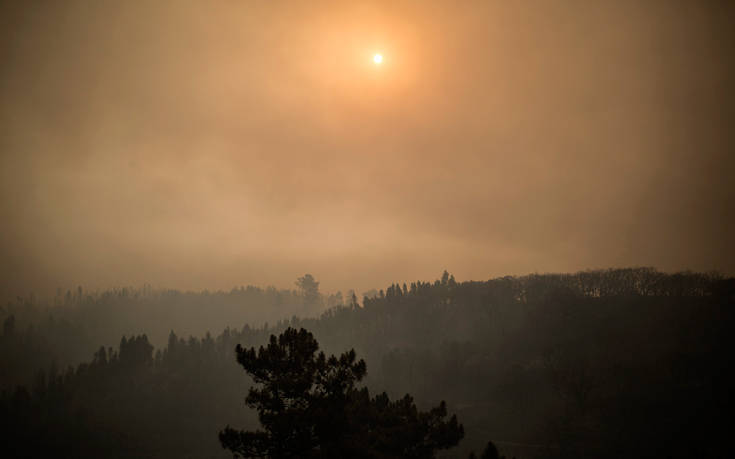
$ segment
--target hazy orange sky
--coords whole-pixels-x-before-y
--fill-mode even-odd
[[[640,265],[679,269],[735,271],[735,142],[733,36],[735,2],[651,1],[457,1],[437,2],[93,1],[0,2],[0,253],[3,297],[81,285],[92,289],[148,283],[156,287],[226,289],[243,284],[290,286],[300,274],[312,272],[325,290],[381,288],[390,282],[437,278],[446,268],[460,280],[515,274]],[[371,59],[377,51],[385,57],[379,67]]]

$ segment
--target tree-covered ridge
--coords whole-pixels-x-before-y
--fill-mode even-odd
[[[92,348],[115,345],[122,335],[145,333],[152,343],[162,348],[171,329],[183,335],[201,336],[208,332],[246,324],[260,326],[293,316],[308,317],[317,316],[326,309],[343,304],[342,293],[324,295],[319,293],[317,282],[308,274],[301,279],[307,279],[306,283],[298,281],[294,290],[278,290],[273,287],[263,288],[252,286],[234,288],[227,292],[182,292],[174,290],[156,290],[149,287],[114,289],[102,292],[88,292],[79,287],[73,291],[59,292],[50,303],[38,300],[35,296],[0,306],[0,319],[15,330],[14,341],[0,348],[9,352],[0,359],[6,370],[0,379],[0,389],[28,383],[38,368],[48,368],[53,364],[64,366],[71,364],[75,365],[88,359]],[[36,347],[32,352],[22,353],[21,348]]]
[[[509,455],[521,457],[577,457],[660,456],[662,452],[674,457],[703,456],[722,457],[730,448],[727,417],[735,385],[731,369],[735,281],[711,274],[685,273],[672,275],[644,269],[501,278],[483,282],[456,282],[448,275],[434,282],[393,285],[374,298],[331,309],[318,318],[285,320],[268,327],[239,326],[212,337],[182,339],[171,332],[167,345],[157,351],[140,335],[124,339],[117,349],[97,349],[94,361],[70,369],[46,371],[23,389],[6,389],[2,399],[4,430],[20,444],[52,445],[69,457],[79,457],[84,447],[98,455],[126,457],[223,457],[215,435],[225,424],[254,429],[257,419],[240,406],[249,381],[235,363],[235,346],[260,346],[289,326],[310,329],[328,354],[353,348],[369,365],[365,383],[374,392],[386,391],[393,398],[412,393],[420,410],[446,399],[449,411],[459,414],[467,435],[457,452],[465,458],[469,449],[479,450],[492,438]],[[5,369],[12,350],[22,356],[44,351],[35,338],[44,338],[8,322],[0,342]]]

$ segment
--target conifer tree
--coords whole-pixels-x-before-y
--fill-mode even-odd
[[[247,405],[257,410],[263,430],[251,431],[238,431],[228,426],[218,435],[223,447],[242,457],[293,458],[331,458],[346,457],[369,458],[433,458],[436,451],[457,445],[465,434],[455,415],[448,419],[445,402],[427,412],[419,412],[410,394],[399,400],[393,401],[384,393],[371,398],[367,389],[356,387],[366,373],[366,363],[357,359],[353,349],[337,357],[318,352],[318,344],[311,332],[289,328],[278,337],[272,335],[267,347],[245,349],[238,345],[236,349],[238,361],[255,382],[246,399]]]

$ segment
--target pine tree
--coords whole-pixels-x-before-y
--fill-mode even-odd
[[[288,458],[331,458],[346,457],[369,458],[433,458],[436,451],[457,445],[465,433],[455,415],[448,419],[445,402],[427,412],[419,411],[410,395],[392,402],[385,393],[371,398],[367,389],[356,387],[367,372],[365,361],[357,360],[354,349],[335,357],[318,352],[318,343],[308,331],[289,328],[278,337],[272,335],[267,347],[245,349],[238,345],[236,349],[237,360],[252,377],[257,387],[251,388],[246,399],[247,405],[257,410],[263,430],[251,431],[238,431],[227,426],[219,435],[222,446],[239,456],[248,457]]]

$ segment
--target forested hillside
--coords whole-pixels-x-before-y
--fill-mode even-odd
[[[4,321],[7,329],[14,330],[14,338],[4,344],[2,361],[7,370],[1,378],[0,387],[29,383],[39,368],[64,367],[88,361],[91,355],[89,350],[117,345],[123,335],[145,334],[150,343],[159,348],[165,347],[171,330],[182,336],[204,336],[207,332],[218,333],[228,327],[240,327],[244,324],[257,327],[291,317],[315,317],[327,309],[344,303],[341,292],[329,295],[319,294],[319,283],[309,274],[296,280],[296,288],[292,290],[278,290],[274,287],[262,288],[251,286],[234,288],[228,292],[183,292],[175,290],[157,290],[147,286],[139,289],[127,287],[100,292],[87,292],[81,287],[62,293],[61,289],[51,301],[43,301],[35,297],[21,298],[0,308],[0,320]]]
[[[27,301],[4,308],[4,331],[0,341],[3,428],[14,456],[95,457],[229,457],[218,443],[217,434],[225,425],[255,426],[256,416],[242,404],[250,382],[235,361],[235,345],[258,347],[289,326],[310,330],[326,352],[337,353],[352,348],[367,362],[366,387],[397,397],[410,392],[422,408],[444,401],[464,425],[467,437],[448,455],[461,458],[492,440],[507,454],[519,457],[725,457],[732,449],[728,428],[734,383],[732,369],[735,281],[715,274],[684,273],[670,274],[642,268],[498,278],[483,282],[457,282],[446,272],[439,281],[393,284],[373,298],[339,300],[314,294],[314,288],[288,292],[250,288],[224,293],[158,293],[123,290],[96,295],[70,294],[57,305],[46,308]],[[330,304],[340,304],[313,318],[299,318]],[[162,345],[149,337],[162,334],[164,326],[169,339]],[[68,366],[82,355],[87,356],[83,364]]]

